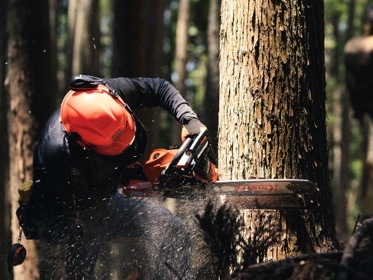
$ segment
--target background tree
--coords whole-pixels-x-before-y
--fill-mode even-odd
[[[54,107],[54,94],[56,90],[56,84],[55,69],[51,68],[50,61],[55,54],[51,51],[51,46],[49,24],[49,1],[45,0],[29,1],[21,1],[9,0],[8,32],[7,85],[9,104],[7,108],[8,126],[9,156],[10,154],[9,171],[10,177],[9,184],[12,219],[11,219],[13,242],[17,242],[19,230],[18,221],[15,214],[18,206],[18,188],[23,182],[32,178],[32,157],[38,131],[49,116]],[[23,241],[28,251],[28,255],[23,265],[15,268],[15,279],[34,279],[38,278],[37,263],[37,254],[33,241],[26,241],[24,236]]]
[[[118,0],[114,0],[113,3],[113,52],[111,72],[112,72],[112,76],[116,76],[135,77],[143,74],[145,67],[145,40],[146,42],[145,29],[146,5],[144,0],[136,1],[130,1],[126,2]]]
[[[353,111],[354,116],[359,122],[362,128],[363,142],[363,151],[362,155],[363,167],[363,171],[361,183],[361,192],[362,199],[361,208],[364,218],[370,217],[373,213],[372,201],[373,199],[373,185],[372,181],[373,177],[373,120],[372,122],[373,110],[371,109],[372,97],[372,82],[370,78],[370,74],[373,70],[373,6],[368,6],[366,14],[366,23],[364,26],[363,34],[360,36],[355,36],[349,39],[345,45],[344,52],[345,56],[346,78],[346,84]]]
[[[324,24],[323,1],[313,1],[303,0],[291,5],[287,2],[249,1],[222,1],[222,12],[220,64],[219,143],[219,171],[222,179],[275,178],[306,178],[314,182],[319,190],[317,211],[308,211],[301,213],[296,211],[278,212],[278,220],[285,219],[284,237],[290,246],[283,248],[285,254],[304,253],[309,250],[326,251],[336,247],[335,236],[335,226],[329,181],[327,140],[326,136],[324,46]],[[272,257],[277,258],[279,251]]]
[[[351,180],[350,172],[348,172],[350,159],[349,150],[351,136],[350,129],[349,102],[344,86],[343,70],[341,66],[343,47],[343,43],[334,45],[325,51],[330,58],[327,67],[327,71],[329,74],[328,89],[331,93],[328,98],[329,112],[333,117],[329,122],[328,128],[329,130],[328,134],[330,138],[329,144],[331,149],[330,162],[331,175],[332,177],[331,186],[334,192],[334,197],[336,217],[337,233],[342,238],[348,234],[347,213],[347,200],[346,195],[348,191]],[[329,10],[328,16],[330,20],[327,24],[334,42],[343,42],[345,39],[344,33],[340,28],[341,18],[343,14],[340,6],[334,6],[335,7]],[[349,11],[348,15],[350,19],[354,9],[354,1],[349,1]],[[351,30],[349,23],[347,29]]]
[[[367,17],[366,9],[368,5],[373,3],[371,0],[351,0],[343,2],[332,0],[325,0],[325,47],[327,86],[326,86],[328,105],[327,109],[328,115],[328,130],[330,153],[330,173],[332,180],[332,187],[334,195],[334,205],[336,210],[337,226],[337,231],[340,239],[351,233],[361,210],[361,186],[363,184],[363,164],[365,160],[365,152],[366,146],[364,138],[365,133],[362,126],[360,126],[357,119],[353,117],[353,112],[349,103],[348,93],[345,82],[346,80],[345,75],[344,54],[343,49],[347,40],[354,36],[360,36]]]
[[[161,0],[159,1],[146,1],[145,31],[144,31],[146,39],[145,42],[145,62],[146,60],[144,76],[165,78],[165,74],[163,69],[164,61],[163,49],[164,31],[163,15],[166,4],[166,0]],[[147,147],[147,152],[151,151],[157,147],[166,146],[167,140],[167,136],[165,137],[165,129],[160,122],[165,116],[165,112],[159,108],[147,108],[138,113],[147,128],[147,133],[150,140]]]
[[[67,61],[66,76],[67,86],[72,75],[76,75],[81,73],[96,76],[100,76],[100,45],[99,12],[98,0],[70,0],[68,7],[68,37],[66,47]]]
[[[10,241],[10,207],[8,183],[9,183],[9,170],[8,166],[9,162],[7,126],[7,97],[4,90],[4,84],[6,69],[6,34],[7,4],[7,0],[1,0],[0,3],[0,57],[0,123],[1,130],[0,139],[0,195],[1,199],[0,206],[0,229],[1,233],[0,242],[0,279],[7,279],[7,267],[6,263],[7,253],[9,249]]]
[[[212,144],[215,152],[217,152],[218,121],[219,95],[219,41],[220,19],[220,12],[221,0],[210,0],[209,3],[208,24],[207,37],[207,56],[208,54],[207,62],[206,91],[204,100],[203,121],[208,128],[213,140]]]
[[[186,80],[188,76],[186,65],[188,61],[188,47],[189,39],[188,33],[190,21],[190,12],[191,14],[190,0],[180,0],[178,4],[178,12],[176,28],[175,41],[175,51],[174,66],[175,80],[174,85],[179,91],[181,95],[185,98],[187,89],[186,84]],[[179,124],[175,122],[171,122],[171,143],[179,144],[180,140],[180,136],[181,128]]]

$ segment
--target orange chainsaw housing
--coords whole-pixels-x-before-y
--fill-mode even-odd
[[[155,184],[159,183],[159,179],[162,172],[169,164],[174,157],[178,149],[164,149],[160,148],[152,151],[152,152],[149,156],[148,160],[145,163],[143,167],[143,171],[148,179],[154,184]]]
[[[125,186],[123,186],[122,191],[123,194],[128,197],[153,197],[158,196],[154,186],[159,183],[159,180],[162,172],[169,164],[178,150],[179,149],[164,149],[160,148],[152,151],[147,160],[143,166],[143,171],[145,175],[149,181],[132,180]]]
[[[136,196],[137,197],[153,197],[157,195],[157,191],[156,189],[160,182],[161,174],[169,165],[174,158],[179,149],[175,148],[167,149],[159,148],[152,151],[148,158],[143,166],[143,172],[149,181],[131,180],[127,185],[123,187],[123,194],[128,197]],[[194,177],[202,182],[206,182],[210,181],[214,182],[217,181],[218,175],[217,170],[214,164],[208,161],[208,166],[206,166],[205,174],[206,175],[202,177],[195,173],[187,175],[185,176],[190,177]]]
[[[159,179],[163,170],[168,167],[169,163],[171,162],[178,150],[179,149],[164,149],[160,148],[152,151],[148,159],[145,163],[143,167],[143,171],[148,179],[154,184],[159,183]],[[206,181],[211,181],[213,182],[217,181],[218,173],[216,167],[213,163],[209,162],[206,172],[209,178],[203,178],[194,173],[194,176],[203,182]]]

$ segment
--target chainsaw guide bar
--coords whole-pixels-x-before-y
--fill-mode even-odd
[[[218,200],[223,203],[226,202],[235,206],[240,209],[287,209],[314,208],[316,205],[316,195],[318,191],[316,187],[311,181],[302,179],[250,179],[246,180],[239,180],[211,182],[204,185],[188,185],[179,187],[167,193],[167,197],[172,197],[178,199],[213,199]]]
[[[311,181],[298,179],[250,179],[248,180],[226,181],[218,181],[214,183],[211,183],[211,187],[213,187],[213,191],[220,194],[247,195],[278,195],[295,194],[316,193],[316,187]]]

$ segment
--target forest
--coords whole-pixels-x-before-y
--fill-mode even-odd
[[[367,253],[372,246],[373,184],[373,128],[370,90],[373,62],[373,0],[303,0],[299,1],[183,0],[132,1],[108,0],[0,0],[0,81],[0,125],[1,129],[0,160],[0,233],[0,279],[40,279],[38,242],[27,240],[20,230],[16,213],[19,203],[18,187],[33,178],[33,155],[38,136],[44,124],[68,91],[71,76],[84,74],[102,78],[125,77],[131,78],[144,77],[160,78],[170,82],[188,102],[212,136],[211,143],[216,156],[220,180],[240,180],[256,178],[289,178],[310,180],[317,187],[316,209],[287,210],[269,209],[236,209],[225,204],[219,208],[210,201],[188,202],[181,206],[170,200],[164,204],[197,230],[206,256],[199,251],[195,253],[196,279],[369,279],[373,261]],[[142,108],[135,112],[146,128],[148,137],[147,154],[156,148],[180,145],[181,126],[162,108]],[[105,251],[118,251],[117,256],[101,260],[94,279],[143,279],[136,274],[124,275],[120,267],[121,249],[126,250],[125,245],[110,245]],[[23,264],[9,268],[7,262],[9,247],[21,237],[22,243],[27,249],[27,258]]]

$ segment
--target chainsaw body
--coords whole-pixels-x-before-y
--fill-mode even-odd
[[[194,138],[187,138],[183,143],[179,149],[172,149],[167,156],[166,160],[160,164],[156,165],[157,175],[151,174],[147,169],[147,164],[143,167],[147,177],[152,179],[148,181],[135,181],[122,188],[123,195],[127,196],[144,197],[155,197],[161,195],[168,197],[179,199],[219,199],[222,203],[228,202],[242,209],[280,209],[303,208],[311,208],[316,206],[316,200],[317,188],[311,181],[303,179],[264,179],[230,180],[221,181],[217,180],[217,173],[215,167],[216,163],[213,151],[210,142],[210,137],[207,131],[204,131]],[[209,161],[208,165],[212,168],[209,178],[202,178],[195,172],[202,160]],[[153,156],[160,152],[157,151]]]

